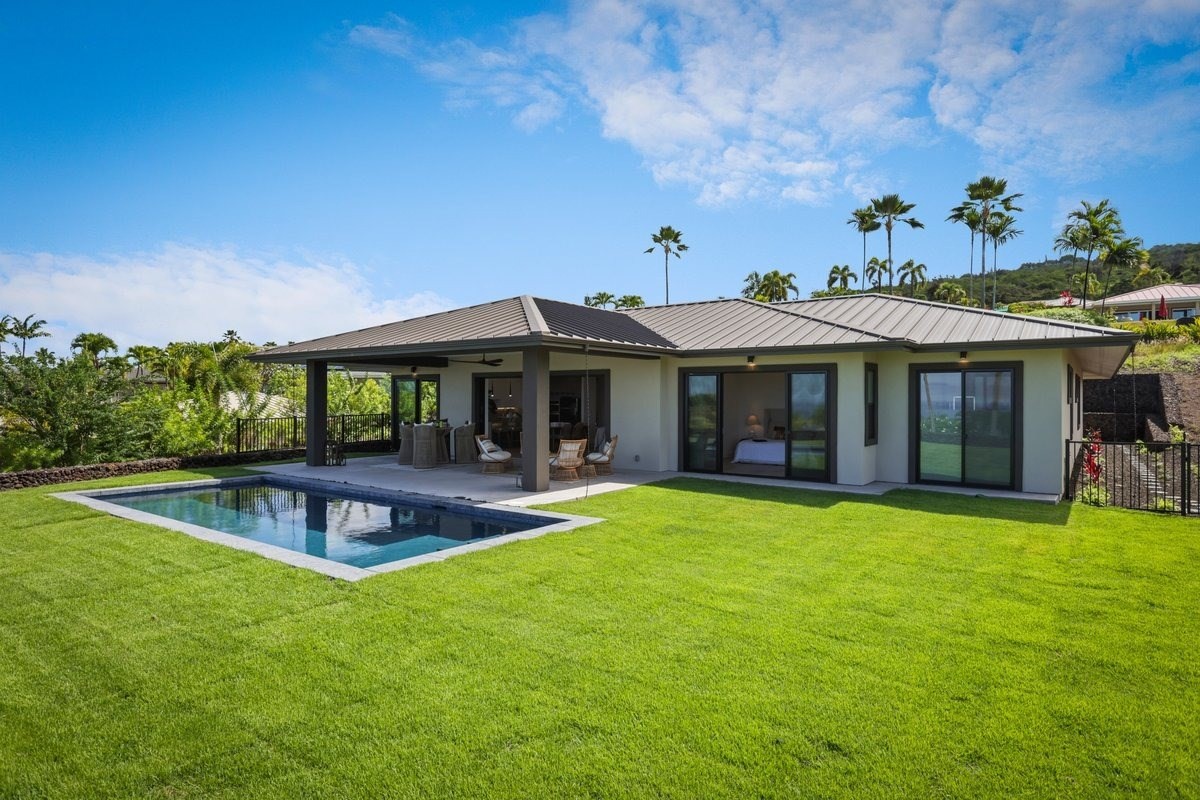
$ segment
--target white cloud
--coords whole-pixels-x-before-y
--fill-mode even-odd
[[[444,310],[454,305],[448,300],[428,291],[404,297],[381,297],[362,268],[344,261],[247,254],[232,248],[212,248],[167,244],[156,251],[98,258],[47,253],[0,253],[0,294],[6,307],[0,313],[47,318],[53,338],[32,343],[65,354],[73,337],[81,331],[107,332],[123,348],[135,344],[162,344],[176,340],[215,340],[228,329],[236,329],[244,339],[255,342],[301,340]]]
[[[403,19],[393,15],[378,25],[357,25],[349,35],[353,44],[412,59],[425,74],[447,86],[451,105],[489,103],[508,111],[521,129],[534,130],[558,120],[573,102],[596,113],[605,136],[634,147],[658,181],[693,186],[701,203],[718,204],[750,198],[789,198],[808,203],[824,202],[831,191],[875,184],[885,155],[896,147],[934,143],[942,131],[954,131],[978,145],[984,163],[1081,179],[1120,160],[1153,158],[1195,147],[1200,116],[1200,7],[1192,0],[1100,0],[1049,4],[1036,0],[955,0],[942,4],[919,0],[783,3],[772,0],[671,0],[653,4],[628,0],[576,2],[563,12],[515,21],[500,44],[486,47],[471,41],[420,42]]]

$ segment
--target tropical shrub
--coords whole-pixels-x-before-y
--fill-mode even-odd
[[[1132,331],[1140,334],[1142,341],[1148,342],[1176,340],[1184,336],[1191,335],[1190,326],[1178,326],[1174,320],[1142,320],[1131,322],[1117,322],[1112,324],[1120,329]]]
[[[1091,309],[1085,309],[1078,307],[1051,307],[1047,308],[1035,309],[1024,313],[1030,316],[1055,319],[1074,323],[1112,327],[1113,323],[1112,318]]]

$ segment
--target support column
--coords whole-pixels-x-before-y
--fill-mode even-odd
[[[527,491],[545,491],[549,489],[549,352],[543,348],[532,348],[523,351],[522,382],[522,488]]]
[[[306,465],[311,466],[326,466],[326,449],[328,406],[328,362],[321,360],[308,360],[306,364]]]

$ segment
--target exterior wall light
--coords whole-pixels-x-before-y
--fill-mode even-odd
[[[752,369],[756,367],[755,360],[755,355],[751,355],[747,357],[747,367]]]
[[[959,356],[959,361],[960,365],[964,365],[968,363],[968,351],[960,351]]]

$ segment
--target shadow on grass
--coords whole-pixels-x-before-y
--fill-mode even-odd
[[[1034,524],[1061,526],[1068,524],[1073,504],[1063,502],[1052,504],[1038,501],[965,495],[908,489],[892,490],[883,495],[874,495],[722,481],[688,477],[670,479],[648,485],[668,490],[735,498],[758,500],[823,509],[829,509],[840,504],[851,503],[903,510],[963,517],[976,517]]]

